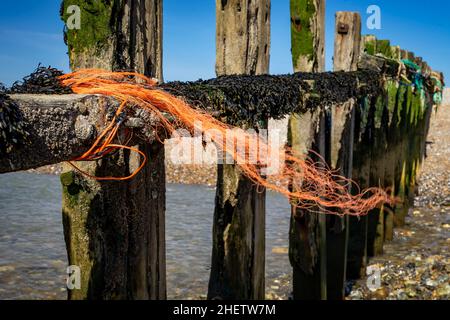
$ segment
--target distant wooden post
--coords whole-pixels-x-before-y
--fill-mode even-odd
[[[423,66],[423,58],[421,57],[415,57],[414,63],[415,62],[421,69]]]
[[[331,270],[327,273],[327,298],[330,300],[343,300],[345,296],[345,288],[347,257],[347,250],[349,231],[349,217],[342,218],[335,216],[329,216],[327,219],[327,270]],[[332,108],[331,144],[331,164],[332,168],[339,169],[339,174],[351,179],[353,163],[353,144],[354,136],[355,104],[354,100],[349,102]],[[357,71],[357,64],[361,50],[361,18],[359,14],[355,12],[336,12],[335,26],[334,67],[334,71]]]
[[[290,226],[289,249],[290,262],[293,268],[293,294],[295,300],[312,299],[326,299],[327,295],[326,276],[326,219],[325,215],[315,213],[297,209],[293,206]],[[325,0],[290,0],[291,19],[291,40],[294,72],[320,72],[325,70],[324,48]],[[326,158],[326,138],[325,115],[320,109],[302,114],[292,114],[289,120],[288,141],[294,152],[299,156],[308,154],[308,150],[312,149]]]
[[[393,59],[400,60],[401,58],[401,50],[400,46],[392,46],[391,49],[391,54]]]
[[[61,178],[63,190],[63,221],[69,264],[79,266],[81,270],[81,289],[69,291],[69,299],[166,299],[164,214],[165,208],[165,186],[164,149],[161,143],[147,144],[143,143],[136,146],[151,159],[137,177],[127,182],[98,182],[84,176],[66,165]],[[67,30],[66,36],[72,70],[84,68],[103,68],[109,70],[131,69],[162,80],[162,0],[110,1],[87,2],[80,0],[64,0],[62,6],[63,20],[68,19],[67,7],[77,3],[81,9],[81,29]],[[94,175],[125,176],[139,166],[140,158],[125,152],[119,152],[115,155],[95,162],[77,163],[80,168]]]
[[[239,168],[233,164],[219,164],[214,218],[213,233],[212,265],[208,293],[208,299],[265,299],[264,286],[265,266],[265,192],[242,174]],[[217,20],[216,39],[216,75],[243,74],[265,74],[269,72],[270,28],[270,0],[232,0],[226,1],[216,0],[216,16]],[[260,129],[266,128],[267,122],[260,123]]]
[[[407,51],[403,49],[401,49],[400,52],[400,58],[403,59],[408,59],[408,51]]]
[[[430,67],[429,67],[427,62],[425,60],[422,64],[422,70],[423,74],[429,74],[430,72]]]
[[[334,65],[334,71],[356,71],[361,49],[361,18],[358,12],[337,12],[335,22],[335,41],[333,61]]]

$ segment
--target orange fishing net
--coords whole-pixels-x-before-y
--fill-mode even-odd
[[[122,102],[116,113],[117,118],[125,107],[131,105],[139,107],[152,112],[158,117],[165,129],[172,134],[180,124],[193,133],[196,123],[201,123],[203,132],[207,132],[211,140],[223,154],[228,154],[233,158],[244,174],[256,184],[284,195],[297,207],[329,214],[346,215],[365,215],[370,210],[384,203],[390,203],[394,201],[385,191],[379,188],[371,188],[360,191],[354,182],[344,177],[340,176],[321,161],[315,162],[311,159],[303,155],[297,154],[291,149],[282,147],[275,150],[263,139],[256,135],[235,128],[216,119],[204,111],[194,108],[182,100],[156,87],[156,81],[139,74],[127,72],[111,72],[94,69],[86,69],[59,77],[63,85],[71,87],[75,93],[84,94],[100,94],[115,97]],[[107,128],[97,139],[93,146],[82,156],[74,160],[81,161],[94,160],[103,157],[115,149],[122,148],[138,152],[143,158],[141,165],[131,176],[119,178],[113,177],[92,177],[101,180],[125,180],[134,177],[144,165],[146,161],[146,155],[138,150],[123,144],[112,144],[116,136],[120,123],[113,119]],[[271,176],[270,182],[261,172],[261,166],[248,162],[251,145],[259,145],[257,157],[261,154],[285,159],[288,165],[284,165],[283,169]],[[163,113],[168,113],[175,118],[176,122],[169,121]],[[235,145],[244,146],[244,152],[238,152]],[[236,143],[226,143],[224,137],[230,138]],[[359,192],[349,193],[350,187]]]

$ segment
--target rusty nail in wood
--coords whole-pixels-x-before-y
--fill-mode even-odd
[[[338,33],[341,34],[348,34],[349,30],[349,25],[345,23],[339,23],[338,26]]]

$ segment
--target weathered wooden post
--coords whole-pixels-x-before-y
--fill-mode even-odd
[[[289,242],[289,255],[291,264],[293,268],[293,295],[295,300],[312,299],[326,299],[326,219],[325,215],[301,210],[292,205]],[[324,54],[325,0],[290,0],[291,38],[293,66],[295,72],[320,72],[325,70]],[[301,114],[292,114],[289,120],[288,137],[288,142],[295,154],[299,156],[307,155],[308,150],[313,150],[325,157],[326,142],[325,113],[321,110],[316,110]]]
[[[398,155],[396,159],[394,175],[395,177],[395,195],[402,201],[403,201],[405,195],[406,165],[404,161],[406,145],[405,140],[405,134],[407,126],[409,114],[409,107],[412,94],[412,87],[400,86],[398,94],[397,103],[398,109],[397,114],[399,119],[396,128],[396,133],[398,137]],[[406,206],[403,202],[397,203],[394,209],[394,226],[402,226],[404,222]],[[414,59],[414,53],[405,50],[401,50],[401,58],[409,60]]]
[[[409,55],[409,52],[407,50],[401,49],[400,52],[400,58],[403,60],[408,59]]]
[[[398,147],[400,138],[398,134],[397,126],[398,122],[398,114],[400,106],[398,102],[401,93],[400,88],[400,84],[398,80],[390,80],[387,84],[388,122],[387,141],[385,153],[385,162],[384,187],[390,188],[392,193],[395,194],[396,187],[395,184],[395,167],[396,159],[399,155],[399,151]],[[394,206],[388,205],[387,204],[383,207],[384,211],[384,240],[389,241],[393,240],[394,230]],[[392,46],[391,49],[392,59],[398,60],[402,60],[402,49],[398,46]]]
[[[359,100],[358,106],[355,110],[355,129],[354,133],[355,137],[354,144],[352,178],[356,181],[361,188],[369,187],[369,181],[371,157],[371,141],[372,129],[368,122],[370,105],[368,98]],[[367,263],[367,239],[368,217],[365,216],[361,217],[349,217],[349,235],[347,255],[347,260],[346,279],[358,279],[365,275],[365,270]],[[370,55],[375,54],[375,44],[376,40],[374,36],[369,35],[361,38],[361,52],[365,52]]]
[[[208,292],[208,299],[265,299],[265,192],[246,177],[242,175],[240,169],[235,164],[219,164],[213,228],[212,264]],[[216,75],[241,74],[265,74],[269,72],[270,42],[270,0],[232,0],[226,1],[216,0],[216,17],[217,21],[216,40]],[[263,129],[267,127],[266,121],[260,124],[259,129]]]
[[[401,119],[399,128],[402,137],[401,142],[401,156],[396,168],[396,176],[398,180],[398,187],[395,195],[402,201],[396,205],[394,219],[395,226],[403,226],[411,203],[414,196],[414,165],[412,160],[415,143],[414,140],[416,134],[410,134],[415,131],[415,128],[419,111],[422,110],[422,103],[421,94],[411,86],[407,86],[401,91],[403,92]],[[416,58],[414,53],[407,51],[407,59],[417,64],[421,64],[422,58]]]
[[[386,161],[386,151],[385,147],[387,143],[388,117],[388,106],[389,102],[388,97],[388,90],[389,84],[386,84],[380,96],[376,99],[374,107],[374,139],[370,172],[370,185],[385,187],[385,168],[388,163]],[[368,221],[368,242],[367,253],[369,257],[382,254],[383,250],[384,236],[384,206],[380,209],[377,208],[369,212]],[[375,54],[380,54],[387,58],[392,58],[391,44],[389,40],[375,40]]]
[[[331,270],[327,274],[327,298],[331,300],[343,300],[345,296],[345,288],[348,238],[349,234],[349,217],[328,216],[327,219],[327,270]],[[331,109],[332,115],[331,138],[331,167],[339,170],[339,174],[346,177],[351,178],[353,162],[353,150],[355,111],[355,101],[350,101],[342,105],[335,106]],[[335,22],[334,71],[356,71],[360,53],[361,37],[361,18],[359,14],[355,12],[337,12]]]
[[[421,138],[423,135],[422,128],[425,123],[424,123],[427,116],[427,112],[431,112],[430,102],[429,101],[422,86],[416,86],[411,106],[412,115],[410,123],[410,128],[412,129],[408,131],[414,133],[408,135],[409,147],[407,161],[408,159],[407,189],[406,200],[408,209],[413,206],[417,188],[417,176],[420,169]],[[422,57],[416,57],[414,62],[417,64],[420,69],[421,74],[423,77],[427,64]]]
[[[151,159],[137,177],[128,182],[98,182],[82,175],[67,165],[61,177],[63,189],[63,221],[69,264],[79,266],[81,270],[81,289],[69,291],[69,299],[166,299],[164,214],[165,208],[165,186],[164,149],[161,143],[147,144],[143,143],[136,146]],[[62,17],[66,21],[68,17],[67,8],[71,5],[77,5],[81,10],[81,29],[67,29],[66,36],[72,70],[84,68],[103,68],[109,70],[127,69],[162,79],[162,0],[83,1],[79,0],[65,0],[62,4]],[[124,176],[138,167],[140,159],[126,152],[119,152],[109,158],[87,163],[76,163],[80,168],[94,175]]]

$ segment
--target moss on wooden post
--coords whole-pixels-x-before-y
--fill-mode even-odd
[[[95,1],[73,0],[63,0],[61,7],[61,17],[66,23],[74,12],[70,10],[73,5],[80,9],[80,28],[70,28],[66,27],[65,34],[65,40],[67,44],[70,63],[72,69],[78,68],[82,65],[94,64],[106,69],[111,69],[111,63],[113,56],[113,50],[115,41],[114,36],[116,17],[118,11],[114,4],[118,1],[101,0]]]
[[[370,175],[369,186],[384,186],[385,161],[385,154],[386,134],[385,136],[387,122],[386,113],[387,109],[386,102],[386,96],[384,92],[382,95],[377,98],[374,107],[374,131],[372,145]],[[367,253],[369,257],[376,255],[381,254],[383,249],[384,233],[384,216],[383,209],[377,208],[369,212],[368,218]]]
[[[158,143],[150,145],[143,143],[136,146],[152,160],[133,180],[125,182],[100,182],[86,177],[66,165],[61,178],[63,189],[63,221],[69,264],[79,266],[81,270],[81,289],[69,291],[69,299],[162,299],[166,298],[164,226],[165,191],[164,146]],[[62,19],[68,19],[67,8],[76,4],[81,10],[81,28],[65,30],[71,66],[74,70],[82,68],[131,69],[149,76],[162,78],[161,53],[162,2],[146,0],[131,1],[123,0],[111,1],[103,0],[93,1],[65,0],[62,4]],[[95,176],[126,176],[138,166],[141,159],[122,150],[110,157],[94,162],[76,163],[83,170]]]
[[[317,47],[316,49],[317,40],[314,34],[314,30],[317,20],[315,20],[317,8],[317,2],[314,0],[290,0],[291,22],[291,43],[296,43],[292,47],[292,59],[294,70],[298,70],[307,71],[317,69],[319,61],[318,62]]]
[[[326,216],[293,208],[290,226],[289,249],[290,262],[293,267],[293,289],[294,299],[326,299],[327,295],[326,276]],[[319,72],[324,70],[324,22],[325,1],[319,0],[290,0],[291,19],[291,40],[293,67],[295,72]],[[294,151],[301,155],[312,149],[325,157],[326,140],[325,135],[325,114],[320,110],[314,110],[301,115],[295,113],[289,118],[288,137],[288,142]]]
[[[61,13],[61,17],[63,21],[68,22],[70,17],[74,14],[74,11],[70,10],[72,6],[80,8],[82,15],[79,16],[83,27],[77,28],[70,27],[66,29],[65,35],[70,53],[79,54],[91,49],[98,49],[99,46],[108,45],[110,38],[114,33],[112,29],[116,12],[114,12],[114,1],[104,0],[93,1],[73,0],[65,0],[62,2]]]
[[[399,93],[400,91],[400,86],[398,82],[390,80],[387,83],[388,117],[387,140],[385,152],[385,162],[384,187],[389,188],[394,195],[395,193],[395,172],[396,160],[399,155],[399,149],[398,149],[400,137],[397,130],[398,118],[398,108],[401,108],[401,104],[399,100],[401,96]],[[384,240],[389,241],[393,239],[394,215],[394,206],[385,205],[383,208],[384,214]],[[398,48],[398,54],[397,59],[399,59],[400,50]]]
[[[372,155],[371,172],[371,178],[370,185],[374,186],[389,187],[393,184],[392,181],[387,181],[386,174],[391,163],[387,157],[389,151],[385,148],[388,144],[388,135],[389,125],[394,111],[395,103],[392,102],[396,96],[396,89],[394,84],[388,81],[385,84],[382,95],[378,98],[375,107],[375,121],[374,142]],[[382,254],[385,235],[385,213],[384,206],[380,209],[374,209],[369,213],[368,236],[368,255],[371,256]],[[393,59],[393,52],[389,40],[375,40],[375,54],[382,55],[389,59]]]
[[[407,207],[405,202],[406,186],[407,165],[405,160],[406,152],[407,145],[403,136],[400,142],[400,154],[397,162],[395,174],[396,176],[396,184],[395,195],[401,202],[396,204],[394,218],[394,226],[403,226],[404,222],[407,212]],[[408,110],[409,108],[412,91],[411,87],[408,87],[403,90],[402,106],[400,112],[400,119],[398,127],[399,132],[400,135],[404,135],[407,130],[407,125],[409,117]]]
[[[368,54],[371,55],[375,55],[376,53],[376,45],[377,47],[376,37],[372,35],[367,35],[362,38],[362,50]]]
[[[377,40],[376,44],[376,48],[375,52],[376,54],[380,54],[388,58],[391,58],[392,56],[392,52],[390,42],[389,40]]]
[[[403,96],[402,93],[402,87],[398,81],[389,80],[387,83],[388,105],[388,114],[389,120],[387,136],[386,161],[384,185],[386,188],[390,188],[392,194],[396,194],[396,180],[395,171],[397,160],[399,156],[399,148],[401,136],[399,134],[398,126],[399,118],[398,116],[402,107]],[[395,206],[384,205],[384,241],[392,241],[394,237],[394,214]],[[404,54],[399,46],[392,46],[391,49],[392,59],[401,60]]]

